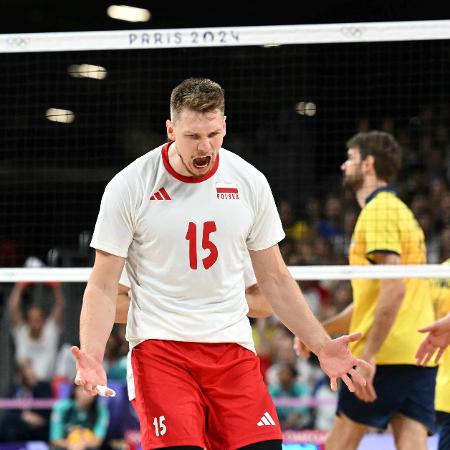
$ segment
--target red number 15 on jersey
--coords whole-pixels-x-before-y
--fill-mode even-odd
[[[217,261],[218,255],[218,250],[215,244],[210,239],[210,234],[217,230],[216,225],[214,221],[206,221],[203,225],[202,249],[210,251],[209,255],[202,259],[203,267],[207,270]],[[194,222],[189,222],[185,239],[189,241],[189,252],[190,268],[197,271],[197,226]]]

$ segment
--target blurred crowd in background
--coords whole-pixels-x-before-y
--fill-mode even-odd
[[[0,311],[8,327],[9,341],[3,333],[1,347],[9,346],[13,349],[9,363],[15,365],[14,373],[0,397],[15,399],[59,399],[52,409],[5,409],[0,412],[0,441],[6,442],[51,439],[55,447],[75,449],[93,448],[122,439],[127,430],[137,429],[137,419],[126,397],[126,358],[128,350],[124,327],[116,325],[108,342],[104,362],[109,381],[117,384],[118,398],[107,400],[87,397],[72,385],[75,374],[75,365],[70,353],[70,346],[77,343],[76,338],[66,339],[61,330],[69,323],[76,330],[78,319],[71,304],[81,305],[80,289],[77,295],[66,286],[56,283],[36,284],[19,283],[1,286]],[[391,120],[384,120],[382,128],[393,133],[402,145],[404,153],[404,168],[395,188],[399,195],[411,208],[425,233],[429,263],[438,264],[450,258],[450,161],[449,110],[440,111],[439,115],[431,108],[424,108],[419,118],[421,134],[415,137],[408,129],[397,129]],[[336,399],[314,356],[307,358],[297,357],[293,348],[293,335],[273,316],[265,319],[252,319],[256,348],[261,361],[261,371],[277,404],[277,409],[283,429],[311,429],[328,430],[333,422]],[[338,184],[330,187],[328,196],[308,198],[300,210],[286,200],[276,199],[287,238],[279,245],[288,266],[346,264],[352,234],[359,212],[353,193],[344,190]],[[301,281],[300,285],[313,312],[321,321],[336,314],[352,301],[351,282],[342,281]],[[12,267],[20,262],[15,257],[14,243],[5,239],[0,245],[0,267]],[[361,132],[371,128],[368,120],[361,120],[357,127]]]

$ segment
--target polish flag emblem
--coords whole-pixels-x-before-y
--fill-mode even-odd
[[[216,191],[217,199],[224,200],[235,199],[239,199],[239,193],[237,184],[233,183],[216,183]]]
[[[238,194],[238,189],[237,184],[231,183],[216,183],[216,190],[218,194],[223,193]]]

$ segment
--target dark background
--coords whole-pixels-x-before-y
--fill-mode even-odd
[[[296,24],[331,23],[368,21],[429,20],[450,18],[447,3],[436,1],[412,1],[398,0],[394,1],[330,0],[309,1],[285,0],[274,2],[268,1],[267,6],[260,1],[160,1],[132,1],[120,2],[97,0],[60,1],[52,0],[2,0],[2,12],[0,16],[0,28],[2,33],[77,31],[146,28],[169,28],[182,27]],[[108,5],[122,3],[132,6],[147,8],[152,12],[152,19],[146,23],[134,24],[110,19],[105,12]]]

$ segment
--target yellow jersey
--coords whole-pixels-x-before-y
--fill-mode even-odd
[[[351,265],[372,265],[371,255],[375,253],[394,253],[400,256],[401,264],[426,264],[426,251],[424,234],[409,208],[387,187],[375,191],[368,197],[356,223],[349,251],[349,261]],[[376,364],[416,364],[415,354],[424,336],[416,330],[433,322],[434,316],[429,279],[404,279],[405,293],[402,304],[392,327],[376,356]],[[374,321],[376,305],[380,289],[380,280],[356,279],[352,281],[353,295],[353,311],[349,332],[359,331],[367,335]],[[365,342],[364,336],[360,341],[353,343],[350,348],[356,356],[361,355]]]
[[[447,348],[442,357],[439,366],[436,382],[435,410],[450,413],[450,348]],[[450,311],[450,279],[431,279],[432,292],[432,296],[435,307],[437,317],[439,318],[449,313]],[[449,259],[442,264],[450,264],[450,259]]]

